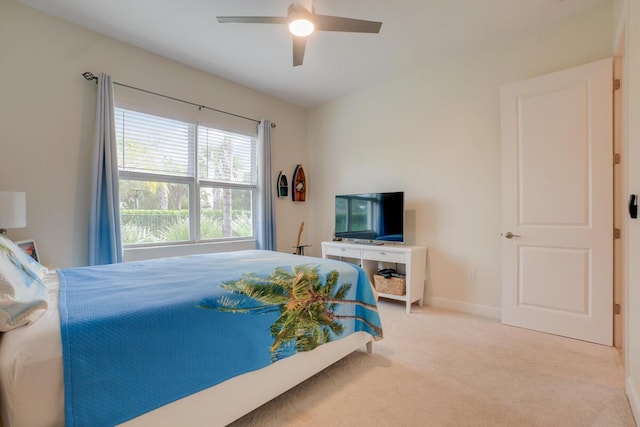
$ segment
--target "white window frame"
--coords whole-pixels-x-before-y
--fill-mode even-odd
[[[189,213],[189,240],[164,242],[124,244],[123,248],[125,252],[125,260],[145,259],[154,255],[146,256],[145,252],[151,254],[147,249],[157,249],[155,256],[178,255],[169,248],[192,246],[207,246],[225,244],[241,249],[255,249],[257,226],[257,202],[260,190],[257,178],[257,174],[260,169],[257,158],[257,135],[252,135],[236,131],[228,131],[214,124],[205,124],[200,122],[173,118],[164,114],[148,113],[142,109],[116,105],[116,110],[125,110],[151,115],[194,125],[194,139],[189,162],[194,176],[182,176],[139,172],[118,170],[119,183],[124,180],[163,182],[178,184],[184,184],[188,186],[189,201],[188,205]],[[205,179],[199,179],[199,168],[198,164],[199,142],[198,130],[200,126],[244,136],[253,140],[253,174],[255,178],[253,184],[234,183]],[[237,190],[247,190],[251,192],[251,218],[252,225],[251,236],[201,239],[200,220],[201,216],[200,205],[200,188],[219,188]],[[201,251],[184,250],[179,254],[198,253]]]

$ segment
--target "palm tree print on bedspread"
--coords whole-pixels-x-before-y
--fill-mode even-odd
[[[261,277],[253,273],[245,273],[240,280],[224,282],[222,287],[233,294],[220,297],[215,301],[201,303],[199,307],[235,313],[266,313],[279,312],[279,318],[271,325],[270,332],[274,339],[270,348],[272,361],[278,361],[284,354],[284,350],[291,345],[295,345],[296,352],[312,350],[320,345],[331,341],[331,333],[337,336],[343,332],[344,327],[340,320],[354,319],[367,325],[381,338],[383,330],[360,316],[336,314],[336,309],[339,304],[357,305],[369,310],[377,311],[377,306],[356,300],[348,300],[344,298],[353,285],[346,283],[338,286],[339,272],[334,270],[327,274],[325,283],[321,282],[317,266],[309,265],[293,266],[291,271],[279,267],[268,277]],[[240,296],[248,297],[260,304],[247,306],[246,299]]]

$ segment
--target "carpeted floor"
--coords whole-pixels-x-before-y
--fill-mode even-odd
[[[374,355],[358,351],[232,424],[236,427],[247,426],[493,426],[636,426],[624,390],[624,371],[620,355],[617,349],[503,325],[491,319],[427,307],[414,307],[411,315],[406,315],[403,304],[381,301],[380,308],[386,338],[374,344]]]

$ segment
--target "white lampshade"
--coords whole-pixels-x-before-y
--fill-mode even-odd
[[[27,222],[26,207],[26,192],[10,192],[0,191],[0,229],[17,228],[26,227]]]

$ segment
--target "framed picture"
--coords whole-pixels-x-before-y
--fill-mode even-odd
[[[23,241],[19,241],[15,243],[37,262],[39,262],[39,259],[37,250],[36,245],[34,240],[25,240]]]

